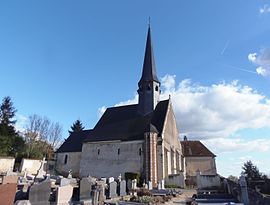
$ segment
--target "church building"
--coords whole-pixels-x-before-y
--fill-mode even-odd
[[[57,156],[56,167],[57,171],[64,174],[71,170],[76,176],[83,177],[90,175],[98,178],[105,177],[113,177],[117,178],[120,174],[123,176],[128,172],[140,174],[144,181],[151,181],[154,187],[157,186],[158,182],[164,180],[166,184],[174,184],[183,188],[185,179],[188,177],[188,173],[194,173],[194,170],[187,172],[186,167],[199,170],[201,165],[209,172],[206,173],[216,175],[215,159],[215,155],[211,152],[203,145],[196,150],[196,160],[200,160],[200,151],[204,152],[203,159],[210,162],[198,163],[193,166],[186,163],[193,163],[191,156],[186,156],[190,148],[184,152],[183,147],[188,143],[180,143],[179,134],[171,100],[160,100],[160,82],[157,76],[156,68],[152,44],[151,30],[149,26],[147,37],[145,53],[141,78],[138,83],[138,91],[139,99],[138,104],[128,105],[108,108],[104,113],[93,129],[72,133],[59,148],[57,152]]]

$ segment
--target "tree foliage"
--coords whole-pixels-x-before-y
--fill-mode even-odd
[[[83,130],[84,128],[81,121],[80,120],[76,120],[71,127],[71,130],[69,131],[70,135],[72,132],[78,132]]]
[[[0,107],[0,155],[9,156],[21,156],[24,154],[25,142],[23,138],[17,133],[15,128],[14,126],[16,122],[14,119],[16,113],[16,109],[14,107],[10,97],[4,97],[2,103]]]
[[[254,180],[258,180],[262,179],[262,173],[259,172],[259,170],[256,165],[253,164],[251,160],[250,160],[246,162],[245,162],[242,168],[243,170],[241,174],[245,176],[249,181]]]
[[[16,120],[12,119],[15,117],[16,109],[14,107],[10,97],[9,96],[5,96],[7,97],[4,97],[2,103],[0,107],[0,123],[9,126],[11,126],[15,124]]]
[[[237,183],[239,179],[237,178],[239,177],[231,175],[227,177],[229,178],[228,179]]]

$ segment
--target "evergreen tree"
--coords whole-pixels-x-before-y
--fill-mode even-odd
[[[4,97],[4,98],[1,105],[0,110],[0,123],[8,126],[12,126],[14,125],[16,121],[15,120],[11,120],[15,117],[16,110],[13,106],[13,104],[10,97],[8,96],[6,97]]]
[[[71,130],[69,131],[70,135],[72,132],[78,132],[83,130],[84,128],[81,121],[80,120],[76,120],[71,127]]]
[[[10,155],[14,156],[21,155],[23,152],[25,143],[23,139],[16,131],[15,127],[14,127],[16,120],[12,119],[15,117],[16,110],[13,106],[13,104],[10,97],[4,97],[4,98],[0,107],[0,155]]]
[[[242,174],[249,180],[247,181],[254,180],[258,180],[262,179],[262,175],[259,171],[259,169],[250,161],[252,160],[250,160],[245,163],[244,164],[242,168],[243,169]]]

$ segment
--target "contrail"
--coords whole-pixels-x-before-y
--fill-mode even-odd
[[[227,41],[222,51],[221,50],[221,55],[223,55],[229,44],[229,40],[227,40]]]
[[[225,64],[223,65],[231,68],[235,68],[234,69],[246,72],[254,74],[257,74],[257,72],[250,70],[245,69],[238,67],[230,65],[227,65]]]

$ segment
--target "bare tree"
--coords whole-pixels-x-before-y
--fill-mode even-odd
[[[42,117],[38,115],[34,114],[34,115],[29,116],[29,122],[26,128],[25,137],[28,147],[28,157],[37,157],[42,155],[51,156],[52,154],[59,145],[61,141],[62,133],[62,128],[59,123],[55,123],[50,121],[47,117]]]
[[[62,132],[63,130],[61,125],[57,122],[55,123],[51,123],[51,126],[50,127],[48,136],[47,141],[53,148],[54,150],[59,147],[60,144],[62,140]]]

